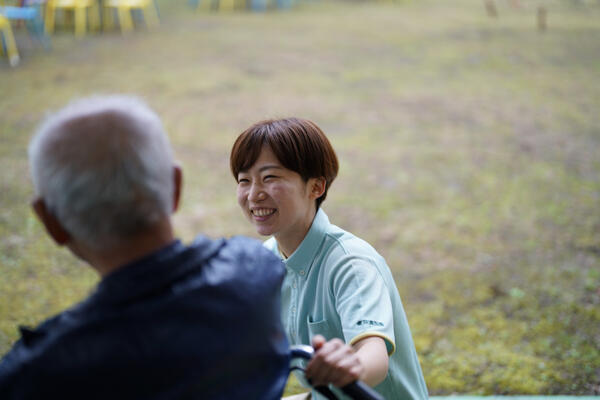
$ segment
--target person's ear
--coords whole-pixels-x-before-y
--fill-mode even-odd
[[[326,180],[323,176],[318,178],[312,178],[309,180],[309,184],[310,194],[312,199],[315,200],[319,198],[325,193],[326,185]]]
[[[60,246],[67,244],[71,238],[70,234],[66,231],[60,222],[47,208],[43,198],[38,198],[32,202],[32,207],[39,219],[45,227],[46,230],[55,242]]]
[[[173,208],[172,212],[174,213],[178,209],[180,200],[183,182],[183,174],[182,169],[180,165],[176,164],[173,169],[174,188],[173,199]]]

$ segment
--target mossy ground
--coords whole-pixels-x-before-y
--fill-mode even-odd
[[[431,394],[600,394],[600,49],[600,4],[590,1],[543,1],[548,10],[548,31],[536,31],[535,10],[542,1],[498,2],[499,19],[487,17],[481,0],[416,0],[409,2],[303,3],[289,12],[245,13],[191,13],[184,2],[163,0],[161,28],[121,37],[116,31],[75,40],[67,31],[53,37],[53,51],[45,52],[21,31],[16,33],[24,61],[14,70],[0,60],[0,354],[5,353],[17,336],[17,324],[33,325],[84,297],[98,280],[91,270],[51,243],[29,210],[31,194],[25,146],[45,112],[60,107],[71,98],[94,93],[125,92],[144,96],[163,118],[186,174],[183,207],[175,219],[177,231],[187,241],[200,231],[211,236],[255,235],[236,207],[234,182],[228,170],[228,151],[236,135],[251,123],[266,117],[297,115],[312,119],[326,131],[338,152],[342,168],[324,206],[334,223],[368,240],[385,256],[397,280]]]

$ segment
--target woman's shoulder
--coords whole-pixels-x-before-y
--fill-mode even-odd
[[[333,251],[340,254],[354,255],[359,256],[380,256],[373,246],[371,245],[365,240],[335,225],[331,225],[326,235],[326,240],[328,243],[328,247]]]
[[[365,240],[357,236],[334,225],[331,225],[331,229],[328,230],[325,241],[325,251],[323,255],[323,262],[335,268],[359,266],[375,266],[386,263],[383,257]]]

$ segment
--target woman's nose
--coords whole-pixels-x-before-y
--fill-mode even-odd
[[[263,200],[267,197],[263,190],[259,185],[252,185],[248,196],[250,201],[258,201]]]

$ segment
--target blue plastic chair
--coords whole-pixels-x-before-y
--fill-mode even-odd
[[[21,20],[25,21],[27,29],[34,34],[36,38],[43,46],[46,50],[50,48],[50,42],[48,37],[45,33],[44,28],[43,19],[41,11],[41,3],[39,2],[27,2],[24,4],[35,4],[35,6],[29,6],[29,5],[21,7],[11,6],[0,6],[0,12],[7,20]]]

